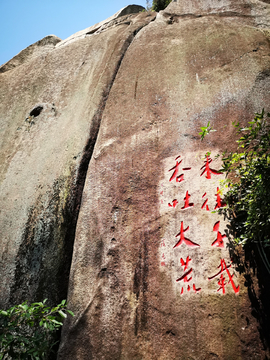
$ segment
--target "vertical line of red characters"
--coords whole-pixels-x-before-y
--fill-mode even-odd
[[[208,281],[218,277],[218,287],[217,292],[221,291],[225,295],[225,287],[230,284],[236,294],[239,293],[240,287],[235,285],[233,278],[229,270],[231,264],[227,265],[224,259],[221,258],[217,274],[208,277]],[[192,291],[196,294],[202,290],[200,287],[197,288],[194,282],[192,284],[192,275],[193,269],[189,263],[193,260],[189,255],[185,258],[187,259],[180,258],[180,263],[184,271],[183,275],[175,280],[178,282],[186,285],[181,286],[180,292],[182,295],[186,289],[187,292]],[[179,159],[182,156],[177,156],[175,159],[176,163],[168,172],[174,171],[168,181],[173,182],[182,183],[185,179],[185,171],[191,170],[191,167],[180,167],[183,161]],[[189,225],[185,227],[183,221],[181,221],[180,232],[175,236],[180,238],[173,247],[173,249],[184,244],[189,247],[196,248],[200,247],[200,245],[187,238],[185,234],[189,229]],[[208,154],[206,154],[204,164],[201,168],[202,171],[200,175],[201,176],[205,175],[206,179],[210,180],[212,175],[219,175],[222,173],[210,167],[212,160]],[[210,246],[224,248],[224,243],[223,239],[227,237],[219,231],[220,221],[217,221],[213,227],[213,232],[218,233],[216,238]],[[194,203],[189,201],[192,195],[187,190],[183,199],[184,204],[181,208],[181,210],[189,209],[194,207]],[[213,210],[217,210],[227,205],[221,198],[221,193],[218,186],[215,194],[216,198],[216,204]],[[202,195],[203,202],[201,206],[201,210],[210,211],[208,204],[207,192]],[[174,199],[167,205],[171,208],[176,208],[179,203],[178,199]],[[164,252],[162,256],[161,266],[166,266],[166,258]],[[164,239],[163,239],[160,247],[166,247]],[[228,280],[223,276],[227,273]],[[163,196],[163,191],[161,193]]]

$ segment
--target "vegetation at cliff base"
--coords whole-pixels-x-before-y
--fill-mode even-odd
[[[25,302],[19,305],[14,306],[7,310],[0,310],[0,360],[5,360],[14,359],[18,360],[22,359],[33,360],[43,360],[47,359],[52,350],[53,346],[55,345],[54,334],[63,324],[63,319],[67,317],[67,313],[73,316],[75,315],[71,311],[66,309],[66,300],[63,300],[60,304],[55,307],[50,307],[46,306],[46,299],[42,302],[33,303],[29,305]]]

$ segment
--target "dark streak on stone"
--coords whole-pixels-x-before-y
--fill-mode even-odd
[[[136,267],[135,270],[133,284],[133,291],[136,296],[137,301],[138,300],[140,292],[140,288],[141,270],[141,252],[139,255],[139,259]]]
[[[16,259],[16,269],[9,303],[13,305],[26,300],[33,301],[41,301],[47,298],[49,304],[54,305],[66,297],[68,276],[72,252],[72,248],[64,241],[69,225],[72,220],[72,213],[73,205],[72,192],[65,199],[61,191],[70,189],[74,173],[71,172],[69,177],[56,180],[51,191],[40,196],[29,212],[28,220],[26,224],[21,243]]]
[[[189,137],[193,140],[197,140],[200,138],[197,136],[195,136],[191,134],[186,133],[182,135],[185,137]]]
[[[135,37],[136,33],[130,35],[124,43],[121,50],[122,54],[116,66],[110,82],[107,87],[103,92],[103,95],[97,111],[96,112],[91,122],[90,135],[82,155],[82,159],[79,167],[78,172],[76,183],[74,187],[75,199],[72,220],[66,235],[65,243],[69,244],[69,255],[70,253],[69,268],[70,268],[72,256],[73,244],[74,244],[76,227],[80,208],[82,195],[89,164],[91,159],[96,141],[99,131],[101,121],[106,104],[109,94],[118,72],[121,65],[123,59],[128,48]],[[67,294],[68,282],[68,278],[65,287],[66,285],[66,292]]]
[[[138,318],[138,308],[137,306],[135,313],[135,317],[134,328],[134,333],[136,337],[138,334],[138,327],[139,323]]]
[[[149,240],[147,234],[143,234],[146,236],[144,236],[141,241],[141,245],[139,255],[139,259],[137,265],[135,269],[133,285],[133,291],[136,296],[136,299],[139,300],[139,304],[136,310],[135,325],[135,335],[137,336],[138,331],[147,328],[147,315],[148,305],[147,296],[147,292],[148,284],[147,286],[148,276],[148,251],[147,244]]]
[[[71,265],[75,233],[82,195],[89,164],[91,159],[98,134],[102,117],[110,91],[114,82],[126,52],[133,40],[135,36],[143,26],[130,33],[120,51],[121,56],[115,67],[111,80],[103,92],[102,98],[99,104],[98,108],[91,121],[90,132],[88,140],[85,146],[76,177],[74,168],[69,179],[61,179],[56,181],[51,192],[45,194],[47,204],[44,209],[44,200],[43,195],[29,211],[28,219],[22,241],[18,252],[16,266],[14,282],[11,291],[11,296],[9,300],[9,304],[19,303],[26,300],[33,301],[40,301],[48,297],[48,304],[54,305],[67,297],[70,267]],[[63,209],[60,205],[60,197],[61,191],[67,192],[67,197],[64,202]],[[117,286],[118,280],[114,280],[114,286]],[[146,280],[143,281],[145,283],[143,292],[145,292]],[[105,267],[101,272],[106,273]],[[100,263],[100,258],[96,260]],[[100,246],[103,247],[102,241]]]
[[[137,95],[137,90],[138,80],[136,80],[135,85],[134,95],[134,99],[136,99]]]

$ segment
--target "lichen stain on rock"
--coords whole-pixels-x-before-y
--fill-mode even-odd
[[[52,189],[48,190],[44,194],[40,194],[35,203],[29,210],[29,214],[22,240],[17,254],[16,261],[15,279],[11,292],[10,303],[14,304],[24,299],[31,301],[41,301],[46,298],[52,304],[56,304],[62,299],[66,297],[67,289],[67,284],[72,253],[72,244],[70,240],[68,232],[71,231],[72,219],[74,215],[74,169],[71,168],[65,176],[62,176],[54,182]]]

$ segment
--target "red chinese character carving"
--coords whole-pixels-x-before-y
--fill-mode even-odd
[[[237,288],[234,283],[233,278],[234,275],[231,275],[228,269],[231,267],[231,264],[227,266],[224,259],[221,259],[221,264],[217,267],[221,269],[220,270],[218,273],[213,276],[208,278],[208,280],[211,280],[216,277],[220,275],[221,275],[218,282],[219,288],[217,291],[223,290],[222,291],[222,293],[225,294],[225,286],[231,283],[233,289],[236,295],[240,291],[240,287],[238,284]],[[227,281],[226,283],[225,280],[223,273],[225,270],[227,274],[229,279],[228,283]]]
[[[179,175],[178,177],[179,167],[180,163],[181,165],[182,159],[181,161],[177,161],[178,158],[179,160],[180,156],[179,156],[175,159],[176,161],[176,165],[169,170],[170,171],[174,170],[174,171],[169,181],[171,181],[175,179],[176,179],[176,182],[179,182],[181,181],[178,181]]]
[[[174,199],[172,202],[172,204],[168,203],[168,206],[171,207],[175,208],[178,203],[177,199]]]
[[[165,262],[165,258],[166,260],[165,255],[163,252],[162,257],[163,262],[162,260],[161,262],[161,266],[165,266],[166,265]],[[160,247],[166,247],[164,239],[163,239],[160,245]]]
[[[215,206],[215,210],[222,207],[226,206],[226,203],[222,200],[220,196],[221,193],[218,186],[217,189],[217,194],[215,194],[217,197],[217,202]]]
[[[186,245],[187,245],[191,247],[199,246],[201,246],[197,244],[186,238],[185,239],[184,232],[185,232],[189,229],[189,225],[185,230],[183,226],[183,221],[181,221],[181,227],[180,231],[176,236],[176,237],[180,236],[180,240],[177,242],[173,248],[175,248],[181,245],[183,241],[184,243],[185,241]]]
[[[184,206],[180,208],[182,209],[185,209],[191,207],[195,206],[194,205],[194,203],[189,203],[189,198],[192,196],[188,194],[188,191],[186,191],[186,195],[184,199]]]
[[[220,221],[219,221],[217,222],[216,222],[213,228],[213,231],[217,232],[217,239],[215,240],[214,241],[211,246],[214,246],[224,248],[224,243],[223,238],[227,237],[226,236],[225,233],[223,236],[219,231]]]
[[[183,267],[184,265],[184,271],[187,269],[188,265],[188,264],[191,260],[191,257],[190,259],[188,255],[185,262],[181,257],[180,262]]]
[[[188,278],[188,277],[191,273],[193,270],[192,268],[190,269],[185,273],[180,278],[176,280],[178,282],[184,280],[184,282],[189,282],[192,278],[193,277]]]
[[[182,162],[182,160],[180,161],[177,160],[181,157],[179,156],[175,159],[176,161],[176,165],[168,171],[170,171],[174,170],[174,171],[169,181],[173,181],[175,178],[176,182],[180,182],[179,183],[183,181],[184,181],[184,174],[182,174],[178,175],[179,171],[179,167]],[[190,170],[191,170],[191,167],[185,167],[187,168],[182,168],[183,171]]]
[[[218,285],[221,287],[216,291],[220,291],[222,289],[223,294],[225,294],[225,287],[227,284],[227,282],[225,282],[225,278],[224,277],[222,273],[218,282]]]
[[[193,277],[189,275],[192,273],[193,269],[191,268],[187,271],[185,270],[187,270],[189,262],[192,260],[188,255],[185,262],[181,257],[180,262],[183,267],[184,267],[184,271],[186,271],[182,276],[175,281],[179,282],[182,281],[186,282],[190,282],[190,281],[192,278]],[[196,294],[198,292],[202,289],[200,288],[196,288],[195,284],[193,284],[193,289]],[[190,285],[188,283],[187,290],[188,291],[192,290],[191,289]],[[184,290],[183,286],[181,289],[181,294],[183,294]]]
[[[165,266],[166,264],[165,265],[165,260],[166,258],[164,253],[163,252],[162,257],[161,266]]]
[[[176,181],[180,182],[184,181],[184,174],[181,174],[177,177],[180,178]],[[191,170],[191,167],[186,167],[188,168],[182,168],[183,171]]]
[[[200,176],[202,176],[206,171],[206,177],[207,179],[211,179],[211,174],[218,175],[219,175],[222,173],[217,171],[218,170],[211,169],[209,165],[212,161],[212,160],[207,154],[206,156],[206,160],[203,162],[205,163],[200,170],[204,169]]]
[[[202,209],[204,209],[205,207],[206,211],[209,211],[209,208],[207,204],[208,200],[209,199],[206,199],[203,204],[201,208]],[[204,195],[202,197],[203,199],[206,195],[206,194],[205,192]]]
[[[176,182],[180,182],[179,183],[183,181],[184,181],[184,174],[180,174],[178,177],[177,175]]]
[[[193,284],[193,289],[195,293],[202,291],[201,290],[201,288],[197,288],[196,289],[195,284]]]

